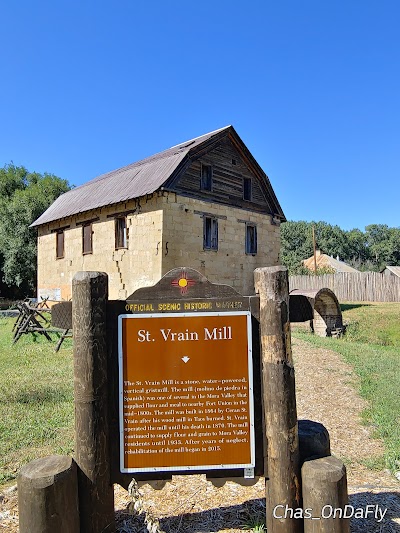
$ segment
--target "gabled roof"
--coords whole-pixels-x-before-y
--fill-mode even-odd
[[[350,272],[355,273],[359,272],[359,271],[342,261],[335,259],[328,255],[321,253],[317,250],[316,258],[317,268],[327,268],[331,269],[336,272]],[[309,270],[314,271],[314,256],[312,256],[307,259],[303,261],[304,266]]]
[[[387,265],[385,268],[380,271],[382,273],[387,269],[395,275],[399,277],[400,277],[400,266],[391,266]]]
[[[235,140],[251,163],[266,182],[272,201],[275,212],[273,214],[284,219],[284,215],[267,177],[252,156],[231,125],[227,126],[175,146],[140,161],[102,175],[61,195],[30,227],[37,226],[91,210],[131,200],[155,192],[168,182],[183,168],[185,161],[206,149],[211,149],[215,143],[224,137],[229,136]]]

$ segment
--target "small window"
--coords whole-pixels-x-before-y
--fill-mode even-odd
[[[56,258],[59,259],[64,257],[64,230],[60,230],[56,232]]]
[[[87,223],[82,226],[83,246],[82,251],[83,249],[83,254],[88,254],[92,253],[93,249],[92,248],[92,225],[91,223]]]
[[[243,199],[246,200],[251,201],[252,197],[252,182],[251,178],[243,178]]]
[[[201,189],[204,190],[211,191],[212,189],[212,176],[213,174],[211,165],[203,164],[201,166]]]
[[[204,217],[203,236],[203,248],[206,250],[218,250],[218,221],[216,218],[208,217]]]
[[[127,230],[126,217],[119,217],[115,219],[115,249],[126,248],[127,248]]]
[[[257,229],[255,225],[250,224],[246,224],[246,237],[245,241],[246,253],[249,254],[256,254],[257,252]]]

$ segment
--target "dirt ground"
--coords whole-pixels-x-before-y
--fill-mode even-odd
[[[349,501],[354,507],[365,509],[366,505],[376,506],[387,511],[384,519],[380,522],[373,516],[351,520],[351,532],[356,533],[400,533],[400,482],[387,471],[369,470],[362,461],[381,456],[383,452],[382,442],[371,437],[371,429],[361,425],[360,414],[367,404],[356,394],[357,381],[349,366],[335,353],[321,348],[313,347],[302,341],[294,340],[293,351],[295,362],[298,418],[314,420],[324,424],[330,434],[332,454],[342,459],[347,466]],[[261,522],[265,515],[265,497],[264,480],[260,479],[252,487],[243,487],[228,480],[221,488],[217,488],[203,476],[180,477],[176,476],[161,490],[155,490],[147,484],[140,488],[144,508],[160,520],[160,529],[168,533],[238,533]],[[126,508],[130,500],[126,491],[115,485],[115,493],[117,528],[120,533],[126,533],[147,531],[144,521],[144,514],[135,517],[128,513]],[[18,532],[17,492],[15,486],[0,496],[0,531]]]

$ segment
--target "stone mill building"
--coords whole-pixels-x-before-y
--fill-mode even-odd
[[[253,272],[256,267],[277,265],[279,261],[280,237],[280,224],[285,218],[268,178],[231,125],[178,145],[127,166],[102,175],[61,195],[32,225],[38,228],[38,295],[56,300],[71,298],[71,283],[75,272],[83,270],[105,271],[109,277],[109,296],[113,299],[124,299],[139,287],[152,285],[171,269],[181,266],[193,267],[213,282],[229,284],[242,294],[253,294]]]

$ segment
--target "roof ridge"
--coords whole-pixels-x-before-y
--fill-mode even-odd
[[[216,130],[201,135],[178,144],[173,146],[168,149],[169,150],[173,148],[176,148],[184,144],[192,143],[192,141],[195,141],[201,138],[201,137],[214,135],[215,134],[224,130],[232,127],[232,125],[228,125],[226,126],[225,126]]]
[[[206,133],[178,144],[166,149],[134,162],[127,165],[105,173],[93,178],[87,182],[76,187],[74,187],[74,190],[90,185],[94,182],[101,181],[108,178],[112,174],[116,174],[128,170],[137,166],[141,166],[151,162],[157,159],[161,159],[174,156],[178,154],[177,152],[169,154],[169,152],[175,148],[178,149],[181,147],[181,154],[184,148],[188,148],[187,152],[190,152],[189,146],[197,140],[207,136],[211,136],[224,130],[232,127],[231,124],[208,133]],[[135,176],[139,173],[137,172]]]
[[[186,141],[140,160],[102,174],[58,197],[42,215],[32,223],[31,227],[37,226],[95,209],[131,200],[154,193],[167,183],[170,184],[180,170],[184,171],[184,166],[188,159],[193,160],[210,151],[227,138],[231,138],[232,143],[243,148],[244,156],[250,158],[250,164],[255,166],[255,170],[266,183],[268,200],[271,204],[271,208],[281,214],[281,209],[267,177],[249,151],[232,126],[226,126]]]

